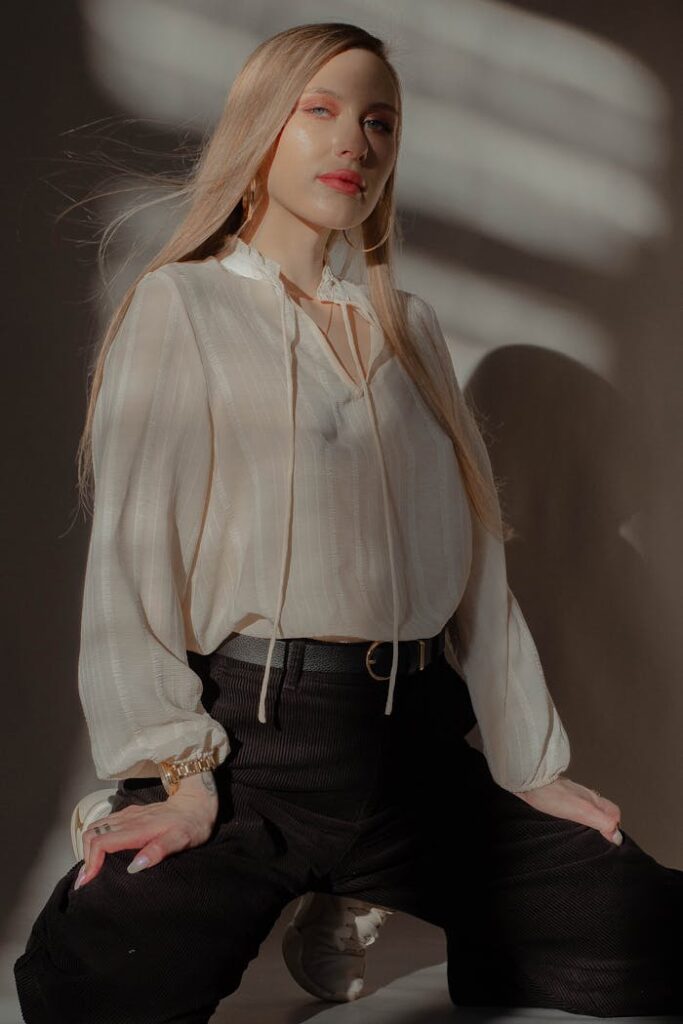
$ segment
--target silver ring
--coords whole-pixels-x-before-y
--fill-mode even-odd
[[[93,827],[93,832],[97,834],[101,834],[115,830],[110,824],[103,824],[105,825],[100,825]]]

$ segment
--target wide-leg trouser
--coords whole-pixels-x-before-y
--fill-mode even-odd
[[[384,715],[387,683],[364,674],[301,672],[303,641],[291,639],[285,666],[271,673],[265,725],[256,719],[263,667],[212,654],[204,682],[203,704],[228,730],[232,752],[215,774],[221,800],[216,825],[206,844],[172,854],[157,865],[132,875],[125,871],[136,850],[109,853],[97,877],[76,892],[73,886],[81,861],[59,880],[32,928],[25,952],[15,963],[15,979],[26,1024],[205,1024],[222,998],[237,990],[245,970],[288,902],[310,890],[344,894],[417,916],[444,929],[447,942],[449,995],[455,1005],[554,1008],[593,1016],[683,1015],[683,872],[660,864],[639,847],[623,828],[624,843],[617,847],[591,828],[540,812],[494,783],[483,755],[463,738],[475,722],[464,682],[442,656],[423,671],[397,677],[392,715]],[[165,800],[158,778],[121,781],[116,806]]]

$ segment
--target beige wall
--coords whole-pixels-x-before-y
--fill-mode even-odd
[[[681,637],[680,629],[683,503],[681,374],[682,264],[681,120],[683,73],[677,43],[683,30],[683,9],[677,0],[548,3],[440,5],[453,15],[442,22],[419,5],[419,24],[402,24],[397,5],[368,4],[365,25],[394,39],[406,85],[408,124],[400,193],[406,238],[401,274],[405,286],[435,302],[462,380],[490,420],[494,469],[507,480],[507,510],[521,537],[509,546],[510,580],[538,643],[547,678],[574,745],[570,776],[620,803],[625,827],[655,858],[683,868]],[[13,102],[4,108],[3,271],[7,380],[3,528],[5,592],[3,647],[8,712],[3,721],[3,837],[8,856],[0,885],[8,908],[51,829],[66,829],[58,801],[77,769],[84,729],[76,688],[80,594],[89,523],[75,522],[74,457],[82,418],[87,347],[94,337],[94,250],[73,244],[91,231],[83,216],[52,229],[52,219],[65,203],[62,192],[82,194],[85,179],[64,157],[72,142],[60,133],[110,113],[184,121],[194,109],[214,118],[232,75],[263,34],[299,21],[296,3],[275,6],[267,27],[245,19],[212,30],[208,12],[222,5],[168,3],[168,19],[148,35],[129,18],[107,22],[102,3],[79,7],[63,2],[32,22],[31,36],[18,37],[11,82]],[[153,143],[166,150],[175,139],[159,134]],[[189,7],[207,17],[188,20]],[[160,226],[137,223],[142,233]]]

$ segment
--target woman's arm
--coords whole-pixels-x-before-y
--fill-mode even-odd
[[[93,421],[94,511],[84,584],[78,676],[79,692],[91,739],[92,754],[98,779],[159,776],[158,761],[182,759],[213,750],[222,762],[230,750],[225,730],[201,706],[202,681],[188,666],[186,643],[190,612],[189,587],[211,482],[213,450],[212,431],[205,375],[193,330],[172,276],[161,268],[146,275],[140,282],[107,356]]]
[[[565,771],[570,761],[570,747],[567,735],[547,687],[536,646],[520,608],[508,584],[504,545],[485,530],[473,512],[473,559],[465,591],[447,626],[446,658],[467,683],[482,738],[485,755],[493,778],[501,787],[516,793],[540,787],[552,781]],[[455,372],[449,350],[433,307],[423,300],[426,329],[464,427],[468,432],[479,466],[492,484],[493,473],[486,445],[466,406]]]

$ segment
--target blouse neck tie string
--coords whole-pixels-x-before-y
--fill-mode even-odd
[[[287,329],[288,312],[295,306],[280,276],[280,266],[276,261],[264,256],[257,248],[237,237],[231,260],[246,266],[253,276],[262,276],[271,280],[279,296],[281,331],[284,353],[290,428],[287,505],[281,547],[282,552],[278,592],[272,630],[261,687],[257,719],[262,723],[266,723],[266,698],[272,663],[272,654],[280,625],[285,593],[286,572],[292,525],[295,453],[295,423],[292,340]],[[391,519],[388,477],[374,403],[368,381],[363,373],[349,319],[348,306],[355,303],[349,296],[346,283],[336,277],[329,265],[325,262],[316,295],[318,300],[338,302],[341,306],[347,340],[355,361],[372,428],[381,472],[384,515],[391,573],[393,626],[392,633],[392,659],[385,713],[391,715],[398,664],[398,590],[395,557],[395,537]],[[366,297],[360,293],[359,303],[372,319],[376,327],[381,327]]]
[[[363,381],[362,389],[365,397],[370,421],[372,426],[382,477],[383,505],[391,573],[393,622],[392,639],[392,659],[385,713],[390,715],[393,705],[393,697],[398,664],[398,603],[394,545],[395,541],[391,522],[388,477],[373,400],[370,393],[369,381],[365,379],[351,329],[348,311],[349,302],[346,298],[341,304],[347,339],[355,361],[359,380]]]
[[[280,299],[281,329],[285,360],[290,428],[290,438],[287,505],[281,549],[282,550],[279,587],[275,614],[261,688],[258,713],[258,721],[266,723],[266,695],[270,674],[272,654],[280,623],[285,591],[285,581],[287,558],[291,528],[293,499],[295,439],[294,434],[295,429],[293,375],[291,342],[288,337],[286,322],[287,316],[287,291],[278,279]]]

